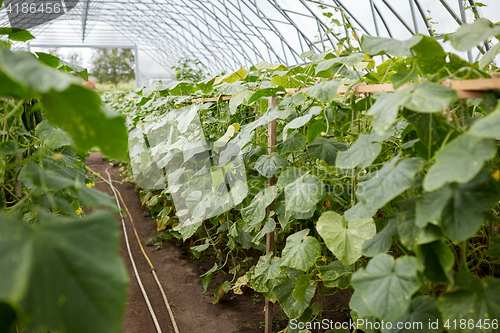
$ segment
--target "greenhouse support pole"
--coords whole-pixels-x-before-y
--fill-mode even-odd
[[[137,88],[141,87],[140,82],[139,67],[139,63],[138,48],[136,44],[134,46],[134,51],[135,69],[134,71],[135,75],[136,86]]]
[[[269,156],[276,151],[277,131],[277,123],[274,119],[268,126],[268,150]],[[265,304],[265,333],[272,333],[273,317],[273,303],[266,299]],[[269,253],[274,252],[274,231],[266,234],[266,254]],[[275,107],[277,104],[277,96],[275,95],[269,98],[268,103],[269,107]],[[268,187],[276,185],[276,180],[275,176],[270,177],[272,178],[268,178]],[[268,208],[268,213],[274,209],[272,203]]]
[[[461,19],[464,25],[465,24],[467,23],[467,17],[464,8],[463,0],[458,0],[459,8],[461,16]],[[473,63],[473,56],[471,50],[467,51],[468,59],[470,63]]]

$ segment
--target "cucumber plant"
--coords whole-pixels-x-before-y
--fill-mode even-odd
[[[499,51],[495,46],[479,62],[470,63],[447,51],[434,38],[418,35],[406,41],[363,36],[360,42],[362,52],[306,52],[302,56],[309,64],[290,68],[280,64],[259,63],[252,67],[200,82],[176,81],[133,91],[108,93],[103,96],[104,102],[127,117],[130,158],[127,171],[128,179],[140,184],[145,179],[155,186],[144,188],[143,197],[160,229],[186,241],[197,234],[192,252],[215,251],[221,261],[201,277],[206,290],[212,274],[229,264],[235,273],[238,263],[229,261],[241,249],[265,249],[264,234],[274,232],[276,241],[276,252],[263,255],[245,274],[217,288],[216,300],[229,289],[241,294],[243,286],[249,286],[273,302],[278,302],[289,318],[304,322],[322,319],[321,295],[333,288],[353,290],[350,306],[352,318],[395,324],[412,321],[439,323],[431,330],[455,332],[491,332],[499,330],[492,320],[500,317],[499,242],[500,157],[498,153],[500,134],[500,107],[498,91],[489,92],[479,99],[460,100],[456,91],[443,84],[447,80],[489,79],[498,69],[490,64]],[[183,218],[189,209],[177,210],[176,193],[190,194],[186,186],[194,177],[184,164],[170,164],[169,154],[182,154],[192,148],[188,127],[199,118],[207,144],[223,149],[233,143],[240,148],[248,181],[236,190],[234,206],[213,216],[196,220],[194,212],[187,221]],[[482,18],[445,37],[457,51],[466,51],[500,34],[499,27]],[[392,83],[397,92],[358,95],[351,92],[354,85]],[[193,212],[205,211],[218,202],[209,194],[187,197],[186,205]],[[268,124],[277,121],[277,152],[268,157]],[[176,133],[149,141],[144,138],[159,128],[168,128],[165,133]],[[191,105],[191,99],[216,97],[216,101]],[[278,94],[277,106],[269,108],[267,98]],[[388,59],[378,64],[371,57],[384,54]],[[269,177],[277,177],[277,184],[266,188]],[[299,89],[292,95],[282,94],[288,88]],[[336,94],[341,86],[348,87],[345,95]],[[223,95],[235,95],[229,102],[219,98]],[[160,170],[157,178],[151,179],[155,166]],[[224,177],[231,177],[231,169],[227,169]]]
[[[94,177],[84,164],[89,149],[97,145],[107,156],[117,159],[125,158],[127,150],[127,134],[124,118],[103,105],[98,95],[80,83],[68,70],[86,79],[86,70],[63,62],[51,55],[41,53],[11,52],[8,43],[0,46],[0,295],[0,332],[120,332],[128,285],[128,275],[119,253],[120,235],[117,222],[110,211],[98,211],[86,216],[84,208],[107,206],[117,212],[114,198],[94,189]],[[32,38],[30,32],[1,28],[0,33],[6,33],[15,40]]]

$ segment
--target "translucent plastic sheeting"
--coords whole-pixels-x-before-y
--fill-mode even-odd
[[[233,132],[226,135],[227,140],[223,139],[210,144],[206,141],[198,115],[200,105],[194,104],[168,113],[160,116],[150,115],[134,127],[129,119],[129,132],[130,159],[135,181],[140,188],[162,190],[169,194],[175,205],[181,228],[197,225],[206,219],[217,216],[240,204],[248,193],[246,174],[243,158],[238,141],[227,142],[235,135],[233,126]]]
[[[199,60],[206,66],[206,70],[212,74],[236,69],[242,65],[250,66],[262,60],[290,65],[301,63],[300,54],[311,49],[318,51],[348,47],[349,42],[358,47],[358,40],[364,34],[405,39],[416,33],[434,36],[442,41],[442,34],[455,31],[461,24],[483,16],[494,22],[500,21],[500,0],[481,0],[487,7],[470,7],[474,0],[238,0],[81,0],[73,10],[53,21],[30,30],[38,38],[31,43],[48,46],[67,45],[119,46],[126,44],[138,45],[139,49],[146,51],[168,69],[180,58],[186,57]],[[477,49],[469,53],[459,53],[463,57],[474,61],[481,55]],[[10,26],[5,8],[0,11],[0,26]],[[26,47],[23,43],[15,43],[14,49]],[[356,36],[348,29],[349,25],[355,28]],[[446,42],[445,49],[451,51]]]

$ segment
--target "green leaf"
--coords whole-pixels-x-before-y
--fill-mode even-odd
[[[230,113],[232,114],[236,114],[237,110],[237,108],[241,105],[245,103],[248,103],[248,101],[252,96],[254,91],[246,90],[245,91],[239,92],[229,101],[229,105]]]
[[[500,138],[500,104],[498,104],[494,112],[491,113],[485,117],[475,122],[472,126],[469,132],[474,135],[479,137],[495,139]]]
[[[416,45],[422,40],[422,36],[418,35],[413,36],[411,39],[404,41],[400,41],[393,39],[388,38],[374,37],[366,35],[363,35],[361,41],[361,47],[363,51],[367,54],[371,56],[377,55],[388,54],[396,56],[407,57],[412,57],[413,53],[411,52],[411,48]]]
[[[307,114],[303,116],[295,118],[284,127],[283,132],[283,138],[285,139],[287,138],[288,130],[291,129],[295,129],[300,128],[307,124],[312,118],[314,116],[318,115],[322,112],[322,108],[318,106],[316,106],[311,108]]]
[[[275,185],[264,189],[259,192],[253,199],[249,205],[241,210],[241,214],[243,219],[248,225],[250,227],[254,227],[258,225],[266,216],[266,209],[274,200],[277,197],[278,189]]]
[[[341,151],[347,150],[347,146],[343,143],[328,139],[322,138],[316,138],[313,144],[311,144],[308,148],[309,153],[315,157],[323,160],[331,166],[336,166],[336,162],[337,154],[343,152]]]
[[[243,67],[240,68],[240,69],[236,71],[216,78],[214,82],[214,86],[224,82],[231,84],[232,83],[243,80],[248,76],[248,74],[247,70]]]
[[[286,210],[290,210],[294,212],[303,213],[308,213],[313,209],[314,209],[317,203],[324,195],[324,183],[316,176],[307,174],[300,177],[285,187],[285,198]]]
[[[462,270],[455,275],[455,290],[441,295],[437,302],[438,307],[444,319],[449,320],[450,326],[449,332],[469,332],[473,333],[486,332],[496,332],[498,329],[491,329],[491,320],[500,318],[500,279],[489,277],[481,279]],[[480,320],[483,324],[483,330],[476,326],[472,329],[462,329],[459,324],[455,327],[452,323],[456,320],[457,324],[462,320],[467,322],[470,320],[477,324]],[[484,325],[485,319],[489,319],[490,326],[487,330]]]
[[[448,55],[443,49],[441,45],[434,37],[423,36],[419,43],[412,47],[412,51],[414,51],[416,55],[415,57],[420,68],[424,74],[433,74],[437,73],[447,64],[446,59]]]
[[[311,283],[311,279],[313,275],[314,274],[304,274],[299,277],[296,285],[292,294],[293,298],[294,298],[300,303],[304,303],[307,291],[311,285],[315,286],[315,283]]]
[[[278,87],[263,88],[254,92],[250,99],[248,100],[248,104],[251,104],[261,98],[273,96],[277,94],[279,92],[285,92],[285,89],[280,86]]]
[[[273,289],[274,293],[278,301],[286,315],[290,318],[298,318],[302,315],[309,305],[310,302],[315,293],[315,287],[311,285],[307,288],[304,297],[304,301],[302,302],[297,301],[293,296],[293,293],[298,280],[296,277],[291,277],[280,284]]]
[[[282,173],[278,179],[277,184],[276,184],[279,189],[285,189],[286,187],[297,179],[301,177],[307,173],[295,167],[292,167],[288,169],[282,172]]]
[[[99,207],[104,206],[112,209],[112,211],[117,212],[119,211],[118,206],[117,208],[115,197],[109,195],[93,188],[88,188],[84,186],[78,189],[78,199],[84,207]]]
[[[50,54],[45,53],[41,52],[36,52],[36,54],[41,62],[53,68],[58,68],[60,63],[60,59],[57,57]]]
[[[454,33],[446,35],[444,41],[450,41],[453,47],[458,51],[468,51],[474,47],[494,36],[500,35],[500,26],[494,25],[489,21],[485,19],[477,19],[474,23],[470,24],[465,24],[461,25],[459,29]]]
[[[8,35],[8,38],[13,41],[25,42],[32,39],[36,39],[35,38],[29,31],[21,29],[6,27],[1,27],[0,30],[0,35]],[[1,8],[1,3],[0,6]]]
[[[279,168],[283,168],[288,166],[288,162],[286,158],[282,156],[277,153],[272,153],[271,156],[265,155],[260,156],[256,162],[255,167],[259,172],[260,174],[268,178],[272,177],[276,172]]]
[[[419,290],[421,284],[416,272],[422,269],[416,257],[404,256],[395,260],[392,256],[385,254],[380,254],[370,260],[366,268],[362,268],[355,272],[352,278],[352,286],[366,304],[370,312],[379,318],[386,321],[395,321],[403,316],[410,306],[412,295]]]
[[[316,74],[329,69],[334,66],[334,65],[339,64],[346,66],[354,66],[361,62],[365,60],[365,55],[360,53],[353,53],[349,55],[344,57],[339,57],[321,61],[318,64],[316,68]]]
[[[409,109],[418,112],[441,112],[458,99],[458,95],[455,90],[436,83],[424,82],[415,85],[413,92],[411,94],[411,98],[406,102],[404,106]]]
[[[24,91],[31,91],[31,96],[41,98],[47,120],[52,124],[60,127],[71,135],[77,147],[85,152],[96,146],[100,147],[102,152],[111,158],[124,159],[127,153],[128,136],[123,117],[116,113],[104,107],[98,94],[80,85],[78,81],[70,75],[56,71],[43,65],[31,54],[21,52],[13,53],[4,47],[0,52],[0,70],[13,81],[22,86]]]
[[[282,142],[277,145],[277,147],[278,151],[282,154],[286,154],[286,153],[298,151],[304,147],[307,141],[307,138],[303,135],[299,133],[297,132],[299,131],[294,131]]]
[[[395,220],[391,219],[387,223],[385,227],[380,232],[370,239],[365,241],[362,246],[362,253],[369,257],[373,257],[379,254],[387,253],[391,247],[393,239],[397,234],[397,225]]]
[[[208,287],[212,276],[218,269],[218,265],[216,262],[213,267],[208,271],[201,275],[200,276],[204,289],[204,290],[202,294],[203,295],[208,291]]]
[[[260,257],[258,262],[255,267],[254,272],[249,278],[252,288],[256,291],[260,293],[264,293],[269,291],[268,285],[268,281],[278,281],[282,280],[286,278],[286,274],[280,267],[282,263],[282,259],[277,257],[271,259],[272,253],[269,253]]]
[[[272,77],[270,84],[273,86],[280,86],[286,89],[291,88],[296,88],[300,87],[302,83],[298,80],[292,76],[288,75],[281,76],[277,75],[276,75]]]
[[[416,198],[414,197],[395,203],[395,207],[394,212],[396,216],[397,226],[399,237],[403,245],[415,252],[417,245],[429,243],[441,239],[442,235],[440,228],[433,225],[429,225],[425,228],[417,227],[415,219],[415,210]]]
[[[51,149],[56,149],[65,146],[70,146],[75,144],[72,139],[66,132],[59,128],[56,128],[51,125],[46,120],[37,125],[35,132],[38,137]]]
[[[40,212],[38,222],[34,225],[29,225],[19,218],[3,215],[0,219],[0,274],[2,282],[0,286],[0,299],[22,310],[23,314],[29,319],[29,328],[40,328],[58,331],[63,327],[69,332],[121,332],[122,317],[127,294],[128,278],[125,266],[118,252],[120,239],[118,224],[110,212],[99,211],[86,218],[68,219]]]
[[[420,296],[413,299],[410,306],[405,314],[396,321],[392,322],[392,329],[387,329],[387,325],[384,325],[385,329],[380,330],[384,333],[438,333],[443,331],[443,326],[441,320],[441,314],[437,306],[435,299],[427,296]],[[430,325],[437,324],[437,329],[431,329]],[[405,325],[411,324],[410,328],[405,328]],[[396,328],[400,325],[401,329]]]
[[[29,162],[24,165],[19,174],[19,178],[27,188],[32,190],[38,188],[56,191],[67,188],[73,186],[77,185],[77,180],[69,179],[56,172],[52,170],[46,170],[42,169],[39,165],[33,162]]]
[[[350,280],[353,273],[353,269],[352,266],[344,266],[340,260],[336,260],[325,266],[320,267],[320,272],[322,277],[322,281],[327,288],[333,288],[346,289],[350,287]]]
[[[373,116],[372,122],[375,132],[382,136],[396,120],[400,109],[409,101],[411,97],[412,87],[408,87],[408,88],[391,93],[383,93],[379,95],[376,101],[368,111],[368,115]]]
[[[261,239],[268,233],[270,233],[274,231],[276,227],[276,223],[274,219],[270,218],[268,218],[266,223],[265,223],[263,227],[252,240],[252,244],[253,243],[257,245],[259,244]]]
[[[470,134],[464,134],[454,140],[436,153],[436,163],[432,165],[427,173],[423,185],[425,191],[433,191],[448,183],[457,182],[462,184],[470,181],[477,175],[482,168],[485,162],[495,157],[496,153],[496,149],[494,145],[490,140],[481,138]]]
[[[424,274],[428,279],[436,283],[452,281],[452,273],[455,262],[455,258],[454,254],[447,244],[444,241],[440,240],[431,243],[420,245],[417,250],[417,256],[425,267]]]
[[[369,309],[367,305],[363,299],[361,297],[360,293],[356,291],[354,291],[350,300],[349,305],[352,310],[356,312],[359,318],[363,318],[372,317],[374,320],[373,314]]]
[[[367,208],[362,202],[358,202],[344,213],[344,219],[347,221],[351,221],[355,219],[362,218],[370,218],[376,214],[378,210],[377,208],[373,209],[374,208]]]
[[[26,88],[33,90],[41,94],[46,94],[52,90],[59,91],[63,91],[73,84],[78,84],[78,81],[72,76],[55,70],[42,65],[33,54],[24,52],[18,52],[14,53],[5,47],[0,50],[0,71],[7,75],[10,79]]]
[[[306,271],[311,267],[312,267],[321,254],[321,247],[318,241],[314,237],[308,236],[309,229],[305,229],[295,233],[287,237],[285,248],[284,248],[282,253],[283,259],[281,266],[285,266],[290,268],[294,268],[299,270]]]
[[[358,199],[362,202],[366,209],[377,209],[382,207],[388,202],[396,197],[408,189],[414,184],[414,180],[416,173],[420,171],[425,163],[424,159],[418,158],[412,158],[404,159],[398,162],[400,156],[398,155],[383,166],[380,170],[376,172],[374,177],[367,181],[358,184],[357,195]]]
[[[335,166],[339,168],[349,169],[358,166],[366,167],[370,166],[380,153],[383,145],[380,142],[385,140],[389,135],[390,137],[392,130],[387,135],[381,136],[376,133],[368,134],[361,134],[352,147],[345,151],[340,151],[337,156]]]
[[[309,126],[307,132],[307,142],[309,143],[313,143],[318,136],[322,133],[326,131],[327,127],[326,124],[320,121],[314,120]]]
[[[337,94],[337,91],[341,84],[341,82],[337,80],[332,80],[330,81],[326,81],[305,89],[301,92],[320,101],[325,103],[332,102],[335,98]]]
[[[500,194],[498,187],[494,180],[488,172],[485,170],[468,183],[457,186],[451,185],[444,185],[448,187],[452,187],[452,191],[447,190],[443,192],[449,196],[452,192],[451,197],[443,197],[440,199],[448,203],[441,213],[441,224],[448,237],[455,242],[459,242],[467,239],[471,237],[479,230],[485,219],[485,214],[490,211],[493,204],[497,201]]]
[[[339,260],[345,265],[350,265],[356,262],[362,255],[362,247],[364,242],[375,236],[376,232],[376,226],[372,218],[364,219],[357,219],[347,222],[339,214],[329,211],[322,214],[316,226],[318,232],[325,241],[326,245]]]
[[[199,220],[187,220],[183,222],[174,227],[173,230],[180,233],[184,241],[193,236],[198,230],[201,226],[203,221]]]
[[[259,70],[268,70],[272,72],[277,71],[285,71],[289,69],[285,66],[285,65],[277,63],[269,63],[266,61],[262,61],[256,64],[255,63],[255,68]]]
[[[42,102],[47,120],[52,124],[60,127],[72,136],[78,148],[84,151],[87,151],[96,146],[100,148],[101,152],[108,157],[118,159],[123,159],[127,156],[128,138],[124,118],[120,115],[111,111],[102,105],[99,95],[92,91],[80,85],[72,85],[63,92],[51,91],[42,97]]]
[[[444,186],[439,189],[435,191],[431,192],[426,192],[417,200],[416,205],[416,225],[419,227],[425,227],[429,223],[440,224],[441,220],[441,215],[443,210],[448,204],[449,199],[453,196],[453,189],[449,186]]]
[[[500,52],[500,43],[497,43],[486,52],[482,57],[479,62],[479,68],[482,69],[486,68],[495,58]]]
[[[389,79],[393,84],[394,89],[398,89],[406,84],[407,82],[412,81],[416,81],[418,80],[418,76],[416,68],[417,67],[412,65],[410,69],[404,68],[399,69],[393,74],[389,76]]]
[[[437,143],[442,139],[438,130],[445,121],[441,114],[433,113],[420,113],[408,111],[405,118],[409,123],[413,125],[416,131],[421,143],[427,147],[429,146],[429,141],[433,145]]]
[[[74,64],[72,64],[63,60],[60,60],[59,68],[57,69],[62,70],[68,72],[74,72],[77,74],[86,81],[88,81],[88,73],[87,69]]]
[[[169,94],[177,96],[186,95],[192,94],[194,91],[194,86],[193,82],[189,81],[173,81],[166,85],[166,89],[168,89]]]

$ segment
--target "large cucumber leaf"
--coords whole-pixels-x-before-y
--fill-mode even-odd
[[[265,155],[261,155],[256,162],[255,167],[259,172],[262,175],[268,178],[274,176],[276,172],[279,168],[283,168],[287,166],[288,162],[286,158],[282,156],[277,153],[272,153],[271,156]]]
[[[352,284],[354,288],[366,305],[369,311],[381,319],[387,321],[395,321],[401,318],[411,305],[411,297],[420,287],[421,283],[417,275],[417,271],[421,271],[422,267],[415,257],[405,256],[399,258],[395,260],[392,256],[385,254],[379,254],[371,260],[366,267],[358,270],[352,277]]]
[[[468,51],[474,47],[487,40],[493,36],[500,36],[500,26],[494,25],[489,21],[485,19],[477,19],[474,23],[470,24],[465,24],[461,25],[459,29],[455,33],[449,34],[445,36],[445,41],[450,41],[452,45],[456,50],[461,51]]]
[[[285,266],[290,268],[294,268],[299,270],[306,271],[314,264],[321,253],[321,247],[318,241],[314,237],[308,236],[309,229],[304,229],[287,237],[286,245],[282,252],[283,260],[281,266]]]
[[[495,157],[496,153],[496,149],[493,143],[489,140],[469,134],[464,134],[454,140],[436,153],[436,163],[431,166],[424,180],[423,186],[426,191],[433,191],[448,183],[457,182],[462,184],[468,182],[474,178],[483,167],[485,162]]]
[[[285,187],[285,198],[286,210],[290,210],[299,213],[308,213],[313,209],[314,209],[317,203],[324,195],[324,185],[319,177],[307,174],[300,177]]]
[[[421,170],[426,161],[420,158],[412,158],[404,159],[398,162],[400,157],[399,154],[381,168],[370,180],[360,183],[357,190],[359,199],[368,210],[382,208],[388,202],[411,187],[414,183],[414,178],[417,172]]]
[[[339,214],[329,211],[322,214],[316,226],[318,232],[324,240],[327,246],[338,259],[345,265],[350,265],[356,262],[362,255],[362,247],[364,242],[375,236],[376,232],[376,226],[372,218],[362,219],[356,219],[346,222]]]
[[[37,225],[29,225],[17,217],[2,215],[0,219],[0,274],[2,282],[0,286],[0,301],[6,302],[22,310],[24,318],[31,328],[44,328],[56,331],[69,332],[121,332],[122,317],[126,299],[128,278],[125,266],[118,253],[120,236],[118,225],[110,212],[99,211],[83,219],[66,219],[40,212]]]
[[[498,327],[492,327],[492,320],[500,318],[500,279],[492,277],[486,277],[482,280],[478,277],[463,271],[455,273],[455,287],[452,291],[442,294],[438,300],[438,307],[450,328],[449,332],[469,332],[473,333],[486,332],[498,332]],[[470,320],[476,324],[482,321],[482,327],[475,325],[470,329],[466,324],[465,328],[452,324],[456,319],[457,325],[462,320],[468,323]],[[490,325],[485,326],[487,319]]]

